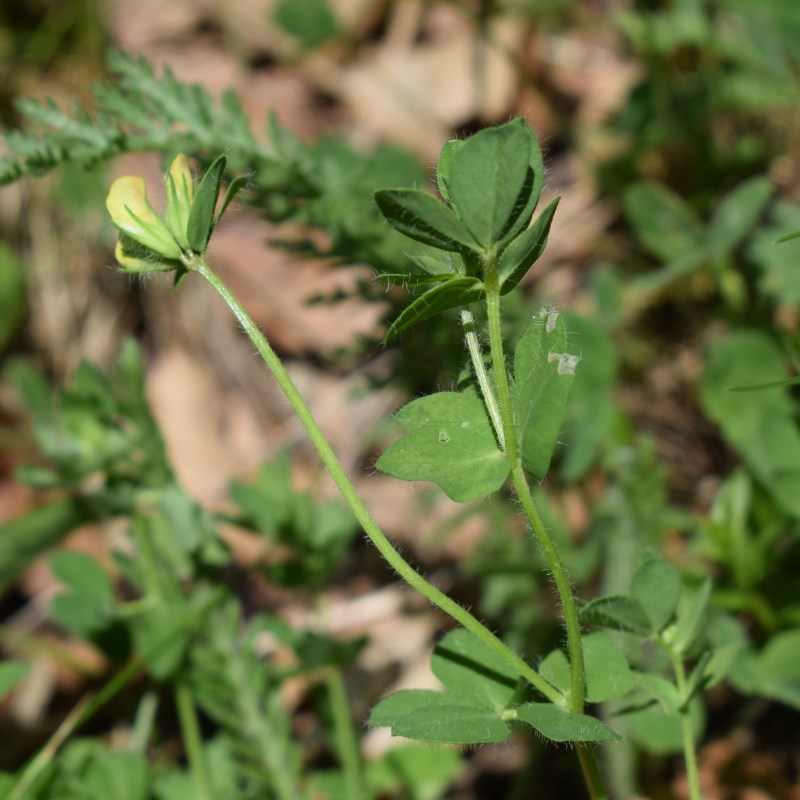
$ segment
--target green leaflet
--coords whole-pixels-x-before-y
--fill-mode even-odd
[[[532,727],[548,739],[559,742],[576,741],[607,741],[620,739],[618,735],[599,720],[586,714],[568,712],[548,703],[527,703],[517,709],[518,718]]]
[[[484,284],[476,278],[470,277],[457,277],[449,280],[427,291],[416,299],[396,318],[387,331],[386,339],[390,340],[397,335],[415,324],[447,309],[465,306],[482,298],[484,294]]]
[[[756,478],[784,509],[795,517],[800,517],[800,434],[788,390],[779,388],[779,383],[787,377],[787,358],[771,338],[757,330],[738,330],[722,340],[713,343],[709,350],[706,369],[703,377],[701,400],[706,413],[721,426],[727,440],[735,446]],[[766,384],[775,383],[776,388],[758,392],[730,392],[729,388]]]
[[[524,192],[531,150],[536,139],[523,120],[519,119],[504,125],[486,129],[472,136],[462,144],[449,150],[445,160],[443,178],[450,203],[467,229],[483,248],[488,249],[500,241],[519,216],[526,204],[530,191]]]
[[[651,624],[646,612],[639,601],[626,595],[609,595],[592,600],[579,611],[581,623],[595,625],[615,630],[644,634],[649,633]]]
[[[625,656],[610,634],[600,631],[582,636],[586,676],[586,700],[591,703],[603,702],[626,695],[635,686],[635,679]],[[540,665],[540,674],[567,695],[570,687],[570,674],[569,663],[563,650],[558,649],[551,652]]]
[[[516,346],[514,362],[515,390],[515,413],[520,451],[525,469],[540,479],[547,473],[562,425],[568,395],[578,358],[568,352],[566,324],[555,310],[544,309],[528,326]]]
[[[380,210],[392,227],[408,237],[439,249],[455,251],[466,250],[480,251],[479,245],[461,221],[444,205],[426,192],[414,189],[398,189],[394,190],[380,190],[375,193],[375,200]]]
[[[372,727],[390,727],[394,736],[403,736],[424,741],[455,744],[475,744],[504,742],[510,735],[509,726],[496,711],[488,707],[479,705],[448,693],[425,690],[408,690],[395,693],[381,701],[372,711],[368,723]]]
[[[541,255],[546,246],[552,221],[560,199],[556,197],[541,213],[534,224],[516,237],[505,249],[500,259],[498,276],[501,287],[501,294],[505,295],[515,287]]]
[[[674,566],[663,559],[651,558],[641,564],[637,569],[633,577],[630,590],[631,596],[640,603],[650,623],[652,632],[659,632],[671,621],[681,595],[682,584],[680,574]]]
[[[518,675],[507,663],[466,629],[459,628],[450,632],[437,646],[431,660],[431,667],[434,674],[453,695],[499,710],[506,708],[513,698],[518,681]]]
[[[498,447],[495,435],[483,404],[473,388],[460,392],[441,392],[414,400],[399,411],[396,417],[406,434],[386,450],[377,462],[377,468],[393,476],[406,480],[426,480],[436,483],[452,499],[458,502],[470,502],[498,490],[509,474],[509,465]]]

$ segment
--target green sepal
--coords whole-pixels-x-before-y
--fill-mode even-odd
[[[538,479],[546,475],[561,429],[569,391],[578,359],[567,352],[567,333],[564,318],[554,310],[544,309],[531,322],[517,342],[514,360],[514,407],[519,445],[524,467]]]
[[[538,259],[546,247],[552,222],[560,197],[557,197],[542,211],[534,224],[509,243],[500,258],[498,274],[502,295],[506,294],[518,285],[520,281]]]
[[[445,154],[444,181],[449,201],[463,223],[478,243],[488,250],[500,242],[523,211],[529,198],[530,189],[526,189],[526,180],[532,147],[535,143],[535,138],[523,119],[518,119],[504,125],[485,129],[472,136],[459,146],[449,148]]]
[[[177,291],[179,287],[182,283],[185,278],[189,273],[189,270],[185,266],[181,265],[177,269],[176,267],[173,283],[173,291]]]
[[[394,190],[379,190],[374,195],[376,204],[390,225],[403,235],[439,249],[451,251],[469,251],[480,252],[481,248],[461,221],[446,206],[426,192],[415,189],[396,189]]]
[[[500,488],[509,474],[509,464],[498,447],[494,432],[482,401],[472,387],[462,392],[442,392],[422,397],[409,403],[398,412],[396,417],[406,434],[387,449],[376,462],[377,469],[404,480],[424,480],[434,482],[455,502],[469,502],[488,495]]]
[[[543,736],[553,741],[560,742],[580,741],[584,742],[617,740],[621,737],[595,717],[580,713],[570,713],[550,703],[526,703],[516,709],[517,718],[533,728]]]
[[[221,155],[213,162],[204,175],[197,188],[189,217],[187,228],[187,240],[192,251],[199,253],[204,253],[213,228],[215,211],[227,162],[227,156]]]
[[[161,256],[143,246],[126,234],[121,232],[115,250],[115,256],[119,265],[117,269],[122,274],[139,274],[149,272],[166,272],[181,268],[183,266],[181,261],[177,259],[171,259]]]
[[[211,230],[209,236],[212,234],[228,206],[238,193],[245,185],[247,181],[247,176],[238,176],[229,183],[228,188],[219,209],[214,217]]]
[[[484,296],[484,286],[483,282],[473,277],[458,277],[434,287],[415,299],[391,324],[385,337],[390,341],[393,337],[419,322],[451,308],[462,307],[479,300]]]

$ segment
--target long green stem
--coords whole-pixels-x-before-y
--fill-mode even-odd
[[[131,662],[110,681],[95,695],[86,695],[72,710],[38,754],[28,763],[6,800],[23,800],[36,779],[54,757],[64,742],[103,706],[128,684],[142,668],[142,663],[136,660]]]
[[[192,265],[192,269],[205,279],[226,303],[268,367],[307,432],[312,443],[359,524],[380,553],[404,581],[483,642],[551,702],[562,704],[562,694],[465,609],[422,577],[402,557],[375,522],[351,482],[290,376],[263,334],[228,288],[205,262],[199,261]]]
[[[34,781],[56,755],[59,749],[70,736],[78,730],[101,708],[121,691],[139,673],[150,658],[175,637],[182,625],[174,625],[158,638],[135,659],[130,662],[94,695],[88,694],[76,705],[51,737],[34,758],[29,761],[6,800],[23,800]],[[214,592],[201,610],[199,615],[201,620],[207,612],[216,607],[227,592],[222,589]]]
[[[485,406],[488,412],[501,449],[505,452],[505,437],[498,404],[483,360],[483,356],[475,327],[475,321],[472,313],[465,309],[461,311],[462,324],[465,332],[465,339],[470,355],[474,373],[481,391]]]
[[[505,451],[511,467],[512,482],[523,509],[553,577],[563,612],[570,666],[570,691],[568,702],[570,712],[579,713],[584,709],[586,679],[580,626],[575,598],[567,572],[555,546],[536,508],[522,464],[517,441],[517,435],[502,338],[499,289],[496,285],[496,264],[489,263],[486,272],[487,315],[494,382],[504,433]],[[580,744],[577,749],[585,781],[592,798],[596,800],[606,797],[593,746]]]
[[[330,667],[326,672],[325,681],[329,699],[334,733],[336,740],[338,754],[344,771],[346,790],[346,796],[352,800],[363,800],[365,793],[361,755],[358,738],[355,733],[342,674],[338,667]]]
[[[683,749],[690,795],[690,800],[702,800],[697,759],[688,703],[683,703],[681,710],[681,728]],[[670,655],[676,680],[679,697],[684,698],[687,693],[687,680],[684,666],[680,655],[670,649]]]
[[[512,481],[521,504],[553,577],[562,607],[566,631],[571,673],[569,705],[571,712],[583,711],[585,691],[585,675],[582,644],[576,603],[568,575],[555,546],[535,506],[519,454],[513,410],[503,348],[500,317],[500,292],[487,290],[487,303],[490,344],[494,379],[506,443],[506,454],[510,464]]]
[[[202,746],[202,739],[197,716],[191,691],[184,680],[179,679],[175,687],[175,698],[182,735],[188,763],[194,779],[197,800],[213,800],[214,795]]]

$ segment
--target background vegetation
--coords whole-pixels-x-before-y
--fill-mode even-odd
[[[178,149],[206,164],[225,149],[233,171],[248,170],[243,201],[215,236],[210,255],[280,352],[383,527],[428,575],[532,659],[559,644],[558,612],[540,559],[509,498],[458,507],[426,483],[411,487],[372,473],[376,456],[398,434],[387,417],[411,397],[463,381],[464,353],[456,317],[426,321],[385,348],[380,341],[408,295],[374,277],[407,269],[411,246],[380,220],[371,195],[376,188],[427,185],[442,142],[521,115],[538,134],[548,172],[543,203],[562,194],[547,250],[505,311],[511,339],[544,301],[562,310],[581,356],[555,465],[537,497],[582,597],[627,591],[637,566],[647,555],[663,555],[680,569],[688,596],[713,578],[707,637],[728,659],[725,678],[696,705],[701,781],[708,798],[798,798],[800,438],[796,390],[726,391],[792,376],[800,357],[800,241],[774,242],[800,226],[800,18],[793,0],[677,0],[661,2],[295,0],[230,3],[72,0],[18,4],[0,11],[0,116],[9,134],[0,171],[0,252],[0,573],[2,628],[0,795],[37,798],[341,797],[499,798],[584,796],[570,754],[530,737],[469,752],[393,746],[385,732],[364,728],[369,709],[391,689],[437,685],[429,670],[430,650],[450,624],[404,589],[360,538],[275,389],[213,297],[190,281],[174,296],[168,281],[127,279],[111,270],[113,238],[102,204],[108,185],[120,173],[158,175]],[[638,697],[643,709],[622,719],[610,703],[597,712],[627,739],[603,754],[614,796],[687,797],[677,740],[661,709]],[[659,654],[628,644],[630,661],[659,670]]]

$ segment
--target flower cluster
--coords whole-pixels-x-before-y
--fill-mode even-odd
[[[134,176],[124,176],[114,181],[107,196],[106,205],[113,224],[121,233],[115,251],[115,257],[124,270],[130,272],[168,271],[177,270],[182,273],[191,268],[193,260],[203,255],[211,235],[226,207],[243,183],[241,178],[232,181],[219,211],[215,212],[227,160],[223,155],[214,161],[200,182],[196,183],[185,155],[179,154],[173,161],[164,179],[166,204],[164,216],[157,215],[148,200],[144,178]]]

